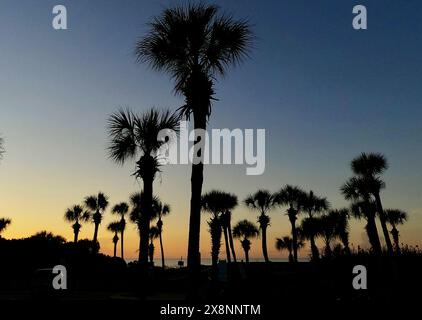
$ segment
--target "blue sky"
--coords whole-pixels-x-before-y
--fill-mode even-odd
[[[348,164],[353,157],[364,151],[383,152],[391,165],[385,176],[387,188],[383,194],[386,207],[398,207],[411,212],[411,221],[401,234],[413,242],[422,230],[421,180],[422,138],[422,3],[418,1],[215,1],[236,17],[250,19],[256,38],[250,59],[218,81],[210,128],[266,128],[267,165],[265,174],[258,177],[245,176],[245,167],[213,166],[206,169],[204,190],[222,186],[242,198],[262,186],[275,191],[288,182],[325,196],[336,206],[347,206],[339,193],[339,187],[350,175]],[[135,41],[147,31],[146,23],[164,8],[181,2],[171,1],[5,1],[0,3],[0,131],[6,142],[7,154],[0,166],[0,215],[10,215],[15,222],[9,230],[11,236],[46,229],[64,233],[70,238],[72,229],[61,221],[64,208],[101,189],[109,194],[112,202],[125,200],[130,192],[140,188],[130,175],[131,165],[120,168],[105,157],[107,139],[105,125],[107,117],[121,105],[141,111],[153,106],[175,109],[184,102],[173,94],[169,76],[153,72],[146,66],[136,64],[133,52]],[[190,167],[172,167],[164,169],[156,184],[156,191],[174,207],[175,213],[170,223],[181,223],[180,231],[173,237],[184,245],[187,239]],[[52,7],[63,3],[68,9],[68,30],[58,31],[51,27]],[[352,7],[357,4],[367,5],[369,30],[357,31],[352,28]],[[273,237],[288,231],[287,219],[277,212],[273,221]],[[245,208],[239,206],[237,217],[255,219]],[[353,233],[357,243],[360,239],[361,229]],[[104,242],[112,238],[103,229]]]

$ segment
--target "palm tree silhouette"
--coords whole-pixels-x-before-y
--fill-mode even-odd
[[[340,208],[342,209],[334,209],[329,211],[329,212],[333,217],[335,221],[335,233],[336,235],[340,240],[343,246],[344,253],[346,254],[350,254],[349,239],[349,228],[350,230],[349,221],[350,216],[349,209],[345,208]]]
[[[65,220],[69,222],[73,222],[72,229],[73,227],[74,235],[74,243],[78,242],[78,237],[80,230],[81,226],[80,222],[84,221],[88,221],[90,217],[89,213],[84,210],[80,205],[74,205],[66,210],[65,215]]]
[[[288,258],[291,263],[296,261],[293,255],[294,248],[294,244],[293,239],[288,236],[284,236],[284,237],[276,239],[276,243],[275,246],[278,251],[280,251],[287,250],[289,254]],[[303,247],[304,243],[300,240],[298,240],[296,246],[297,250]]]
[[[267,249],[267,229],[270,223],[270,218],[267,214],[274,206],[274,197],[269,191],[260,189],[253,194],[248,196],[244,201],[245,205],[249,208],[260,213],[258,217],[258,221],[261,233],[262,239],[262,249],[263,255],[265,262],[269,262],[268,254]]]
[[[103,217],[105,211],[108,206],[108,197],[104,193],[100,192],[96,195],[92,195],[85,197],[84,203],[91,217],[94,224],[94,228],[93,243],[96,248],[98,248],[97,243],[98,245],[98,239],[97,241],[98,235],[99,225],[101,224]]]
[[[279,191],[275,196],[274,200],[278,205],[283,206],[288,205],[287,213],[289,220],[291,224],[292,233],[293,249],[293,253],[294,261],[296,262],[298,261],[298,257],[297,253],[298,249],[297,242],[298,244],[298,237],[295,222],[296,224],[297,216],[301,211],[302,207],[306,194],[303,190],[295,186],[287,185]]]
[[[119,240],[118,233],[121,232],[122,226],[121,221],[110,222],[107,228],[110,231],[114,233],[113,239],[112,239],[114,246],[114,253],[113,257],[116,257],[117,249],[117,244]]]
[[[118,215],[120,215],[121,219],[120,220],[120,232],[121,252],[121,258],[124,259],[124,232],[126,227],[126,223],[125,216],[128,212],[129,211],[129,207],[127,203],[126,202],[122,202],[117,204],[112,208],[112,213]]]
[[[313,239],[315,247],[316,248],[312,249],[312,242],[311,245],[311,257],[313,261],[317,261],[319,258],[319,250],[316,244],[315,240],[320,237],[322,236],[320,227],[318,217],[313,216],[311,217],[307,217],[303,219],[300,225],[300,235],[302,239],[312,241],[311,239]]]
[[[389,254],[393,254],[393,249],[386,223],[386,217],[384,212],[380,195],[380,191],[385,187],[385,183],[378,177],[388,169],[387,161],[384,155],[377,153],[362,153],[361,155],[353,159],[351,163],[351,167],[353,172],[364,179],[368,185],[370,193],[374,196],[378,214],[386,244]]]
[[[240,221],[234,226],[233,231],[233,237],[236,238],[240,239],[241,245],[244,250],[246,263],[249,263],[249,252],[251,245],[251,241],[248,239],[256,237],[259,235],[259,231],[257,227],[251,222],[245,219],[245,220]]]
[[[212,214],[212,217],[208,223],[210,230],[212,241],[212,246],[211,253],[214,267],[216,266],[220,249],[221,233],[221,228],[224,235],[225,241],[226,253],[228,262],[231,262],[231,253],[234,254],[233,241],[229,242],[232,237],[231,232],[231,210],[237,206],[237,197],[232,194],[217,190],[212,190],[202,196],[201,202],[201,206],[204,211]],[[235,260],[235,255],[232,256]]]
[[[302,206],[301,210],[308,213],[309,221],[311,222],[305,222],[305,225],[307,237],[305,238],[309,239],[311,248],[312,256],[313,261],[319,259],[319,252],[315,242],[316,235],[314,233],[314,228],[312,228],[312,224],[314,215],[318,215],[329,208],[329,203],[326,198],[316,196],[311,189],[311,191],[305,194],[301,204]]]
[[[405,223],[406,222],[408,218],[408,214],[404,211],[397,209],[386,209],[385,212],[387,220],[387,221],[392,227],[391,233],[395,244],[395,247],[396,253],[400,253],[399,236],[399,232],[397,229],[397,225],[401,225]]]
[[[367,223],[365,228],[372,248],[375,254],[381,254],[381,245],[375,220],[376,208],[374,201],[371,198],[365,179],[358,177],[351,177],[341,188],[341,192],[346,200],[352,200],[351,213],[355,218],[359,219],[366,218]]]
[[[170,205],[166,204],[164,204],[160,201],[158,197],[155,197],[154,202],[153,200],[153,205],[155,213],[154,216],[156,216],[158,220],[157,221],[157,226],[159,234],[159,240],[161,253],[162,267],[164,270],[165,266],[165,259],[163,246],[162,235],[163,227],[163,223],[162,218],[167,215],[170,214],[171,208],[170,210]]]
[[[11,219],[7,218],[0,218],[0,237],[1,239],[1,234],[8,226],[9,225],[11,224]]]
[[[141,251],[142,242],[142,238],[146,238],[141,236],[142,228],[142,220],[143,208],[142,203],[144,196],[145,195],[141,192],[135,192],[137,193],[133,193],[130,197],[130,200],[131,208],[129,217],[130,221],[136,224],[139,234],[140,240],[138,254],[139,254],[138,258],[138,262],[140,262],[143,257],[146,253]],[[148,260],[148,256],[147,254],[147,258]]]
[[[159,171],[160,164],[157,155],[160,148],[168,142],[163,139],[158,139],[160,133],[164,130],[178,131],[178,117],[168,111],[160,112],[154,109],[152,109],[142,115],[137,115],[129,111],[121,110],[111,115],[108,124],[110,138],[109,153],[110,157],[118,163],[122,164],[131,159],[139,157],[136,163],[136,170],[134,174],[136,178],[141,178],[143,182],[143,191],[144,195],[141,204],[143,213],[140,217],[139,225],[140,229],[140,241],[139,262],[141,266],[146,266],[148,262],[148,249],[150,222],[152,213],[153,197],[153,183],[156,175]]]
[[[149,239],[150,241],[148,249],[149,258],[150,260],[150,264],[153,265],[154,257],[154,253],[155,249],[153,241],[159,237],[159,230],[157,226],[152,226],[150,229]]]
[[[329,258],[332,256],[331,241],[335,239],[337,236],[336,230],[337,224],[337,220],[336,211],[330,210],[328,213],[317,218],[318,219],[321,230],[320,234],[321,234],[325,244],[324,253],[325,258]]]
[[[229,67],[238,63],[246,56],[252,37],[248,23],[243,20],[234,20],[230,15],[221,15],[217,6],[202,4],[191,4],[187,6],[181,6],[167,9],[150,23],[150,31],[144,38],[137,43],[135,51],[138,61],[149,63],[154,69],[168,73],[175,81],[175,91],[184,95],[186,104],[180,108],[181,113],[189,119],[193,114],[194,129],[206,129],[207,119],[211,113],[211,102],[214,98],[214,83],[217,75],[225,75]],[[203,179],[203,162],[199,161],[192,164],[191,189],[191,202],[189,228],[188,257],[188,266],[195,276],[199,275],[200,261],[200,226],[201,198]],[[197,134],[195,141],[193,154],[202,160],[204,141]]]

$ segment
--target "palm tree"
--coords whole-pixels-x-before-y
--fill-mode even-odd
[[[390,231],[392,235],[394,240],[396,253],[400,253],[399,238],[399,232],[397,229],[397,225],[401,225],[405,222],[406,222],[408,218],[408,214],[405,212],[401,210],[397,209],[386,209],[385,212],[387,220],[388,223],[392,226],[392,230]]]
[[[381,189],[385,188],[385,183],[380,179],[380,175],[388,169],[388,164],[384,155],[377,153],[362,153],[361,155],[353,159],[351,163],[352,171],[357,175],[364,178],[369,188],[369,192],[374,196],[378,214],[383,232],[387,248],[389,254],[393,254],[393,249],[389,234],[387,227],[387,219],[383,209],[380,193]]]
[[[81,226],[80,222],[89,220],[90,216],[80,205],[74,205],[74,206],[67,209],[65,213],[65,220],[69,222],[73,222],[72,229],[73,227],[74,235],[74,243],[78,242],[78,237],[80,230]]]
[[[117,244],[119,240],[118,233],[121,232],[122,226],[121,221],[110,222],[107,228],[110,231],[114,233],[113,239],[112,239],[114,246],[114,253],[113,257],[116,257],[117,249]]]
[[[153,203],[155,214],[158,220],[157,222],[157,226],[159,233],[159,238],[161,254],[162,266],[163,270],[165,267],[165,259],[163,245],[162,239],[163,223],[162,218],[167,215],[170,214],[171,208],[170,210],[170,205],[166,204],[163,204],[158,198],[159,197],[154,197],[156,198],[153,202]]]
[[[352,177],[341,187],[341,191],[346,200],[352,200],[351,213],[356,219],[366,219],[367,223],[365,228],[368,236],[369,241],[373,250],[378,256],[382,252],[381,245],[375,220],[376,207],[368,190],[368,187],[364,179],[359,177]]]
[[[94,232],[93,241],[95,247],[98,242],[97,237],[98,239],[98,233],[99,225],[101,224],[104,212],[108,206],[108,197],[104,193],[100,192],[96,195],[90,195],[85,198],[84,203],[88,211],[92,218],[92,222],[94,223]]]
[[[156,240],[159,236],[159,231],[158,227],[154,226],[153,225],[150,229],[149,239],[150,241],[148,249],[149,257],[151,265],[153,265],[154,255],[155,248],[153,243],[155,238]]]
[[[298,237],[295,223],[298,215],[301,211],[302,207],[306,194],[303,190],[295,186],[287,185],[279,191],[275,196],[274,200],[278,205],[283,206],[288,205],[287,213],[289,220],[291,224],[292,233],[293,249],[293,253],[294,261],[296,262],[298,261],[298,257],[297,253],[298,249],[297,242],[298,244]]]
[[[0,237],[1,239],[1,234],[8,226],[9,225],[11,224],[11,219],[7,218],[1,218],[0,221]]]
[[[140,242],[139,262],[141,266],[146,266],[148,262],[148,239],[150,224],[150,216],[152,215],[153,195],[153,183],[160,166],[157,156],[159,149],[168,142],[163,139],[157,139],[162,130],[178,131],[178,117],[168,111],[160,112],[154,109],[152,109],[142,115],[137,115],[129,111],[121,110],[111,115],[109,119],[108,126],[110,138],[109,153],[110,157],[118,163],[122,164],[129,160],[139,157],[136,163],[136,169],[134,176],[143,180],[143,191],[144,195],[142,205],[144,213],[139,221],[140,233],[141,237]]]
[[[289,254],[289,262],[293,262],[297,261],[294,258],[293,254],[293,250],[294,244],[293,239],[287,236],[284,236],[284,237],[276,239],[276,243],[275,248],[279,251],[287,250]],[[300,240],[297,241],[296,247],[299,249],[303,247],[304,243]]]
[[[214,267],[218,261],[218,257],[220,248],[221,236],[221,232],[217,229],[222,227],[225,240],[226,253],[228,262],[231,262],[231,251],[233,254],[233,241],[230,242],[231,232],[231,210],[237,206],[237,197],[232,194],[217,190],[212,190],[201,197],[201,206],[204,211],[212,214],[212,219],[208,222],[212,239],[212,250],[211,248]],[[235,255],[233,255],[233,256],[235,260]]]
[[[329,203],[326,198],[316,196],[311,189],[311,191],[305,194],[301,204],[301,210],[308,213],[308,217],[310,222],[305,223],[305,228],[310,227],[306,229],[307,233],[307,238],[309,239],[311,248],[312,256],[313,261],[319,259],[319,252],[315,242],[315,237],[314,230],[311,226],[313,219],[314,215],[319,214],[329,208]]]
[[[130,221],[136,224],[139,234],[140,240],[138,254],[139,254],[138,258],[138,262],[140,262],[142,257],[143,258],[144,258],[145,252],[141,252],[142,240],[143,236],[142,238],[141,232],[142,228],[141,221],[142,223],[142,204],[144,196],[145,195],[141,192],[135,192],[137,193],[133,193],[130,197],[130,200],[131,208],[129,217]],[[147,258],[148,260],[148,256],[147,254]]]
[[[249,252],[251,244],[250,238],[253,238],[258,236],[259,235],[259,231],[257,227],[251,222],[245,219],[245,220],[240,221],[234,226],[233,231],[233,237],[236,238],[240,239],[241,245],[244,250],[246,263],[250,262],[249,261]]]
[[[329,214],[330,214],[334,217],[335,223],[335,233],[338,238],[339,238],[343,245],[343,249],[345,254],[350,254],[349,239],[349,216],[350,218],[349,210],[346,208],[342,208],[340,209],[335,209],[330,211]]]
[[[112,213],[115,214],[120,215],[121,219],[120,220],[121,229],[120,230],[121,253],[121,258],[124,259],[124,233],[126,225],[125,215],[127,214],[129,210],[129,206],[126,202],[122,202],[117,204],[112,208]]]
[[[265,262],[269,262],[268,254],[267,249],[267,229],[270,223],[270,218],[267,214],[274,206],[274,197],[269,191],[261,189],[253,194],[248,196],[244,201],[245,205],[252,210],[259,212],[258,221],[261,233],[262,239],[262,249],[263,255]]]
[[[175,81],[175,92],[185,95],[185,105],[180,108],[181,114],[189,118],[193,114],[194,129],[206,130],[207,119],[211,113],[211,102],[214,98],[214,83],[217,75],[225,75],[230,66],[239,63],[246,55],[252,39],[248,23],[242,19],[237,21],[228,15],[221,15],[217,6],[202,4],[191,4],[185,7],[181,6],[167,9],[150,23],[150,31],[144,38],[137,43],[135,52],[139,62],[148,62],[154,69],[168,73]],[[203,179],[203,162],[198,161],[192,164],[191,189],[191,202],[189,228],[188,259],[188,266],[196,277],[200,267],[200,255],[199,251],[200,235],[200,226],[201,198]],[[202,160],[204,141],[197,134],[193,154]]]
[[[315,261],[319,259],[319,251],[315,241],[318,237],[322,236],[318,218],[313,216],[311,217],[307,217],[303,219],[299,228],[298,231],[299,234],[301,239],[306,240],[313,241],[310,239],[314,239],[315,248],[313,250],[312,247],[312,242],[311,245],[311,256],[313,261]]]
[[[337,237],[336,230],[336,225],[337,219],[335,211],[331,211],[327,214],[323,215],[317,218],[319,222],[319,225],[321,229],[321,234],[325,244],[324,253],[324,257],[329,258],[332,256],[331,241],[335,239]]]

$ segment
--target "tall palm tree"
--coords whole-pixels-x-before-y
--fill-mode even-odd
[[[99,225],[101,224],[104,212],[108,206],[108,197],[104,193],[100,192],[96,195],[90,195],[85,198],[84,203],[88,211],[92,218],[92,222],[94,223],[94,230],[93,241],[95,247],[98,242],[97,237],[98,239],[98,235]]]
[[[64,216],[65,220],[69,222],[73,222],[72,229],[73,227],[74,235],[74,243],[78,242],[78,237],[80,230],[81,226],[80,222],[84,221],[84,222],[89,220],[90,216],[80,205],[74,205],[74,206],[67,209]]]
[[[245,205],[252,210],[259,212],[258,223],[260,228],[262,243],[262,251],[265,262],[269,262],[268,254],[267,249],[267,229],[270,223],[270,218],[267,214],[270,210],[274,208],[274,198],[272,194],[267,190],[262,189],[249,196],[244,200]]]
[[[387,220],[387,221],[392,227],[391,233],[395,244],[395,247],[396,253],[400,253],[399,236],[399,232],[397,229],[397,225],[401,225],[405,223],[406,222],[408,218],[408,214],[404,211],[397,209],[386,209],[385,212]]]
[[[294,242],[293,244],[293,239],[287,236],[283,236],[285,237],[275,239],[277,240],[275,246],[278,251],[280,251],[287,250],[289,254],[288,258],[290,263],[291,262],[295,262],[296,260],[294,259],[293,252]],[[296,247],[299,249],[303,247],[304,243],[300,240],[297,241]]]
[[[159,234],[159,239],[161,254],[162,267],[164,270],[165,266],[165,259],[163,246],[162,235],[163,227],[163,223],[162,218],[167,215],[170,214],[171,208],[170,210],[170,205],[166,204],[164,204],[160,201],[158,197],[155,197],[155,201],[153,201],[153,205],[155,213],[155,215],[157,218],[157,226]]]
[[[150,241],[148,249],[149,257],[151,265],[153,265],[154,259],[154,253],[155,249],[153,241],[159,237],[159,231],[158,227],[154,226],[153,225],[150,229],[149,239]]]
[[[148,262],[148,248],[150,221],[150,216],[152,215],[153,195],[153,183],[156,175],[159,171],[160,164],[157,157],[158,150],[168,142],[158,138],[162,130],[178,131],[178,117],[168,111],[160,112],[153,108],[142,115],[138,115],[128,111],[121,110],[111,115],[108,122],[108,126],[110,138],[109,153],[110,157],[118,163],[122,164],[132,159],[137,159],[134,177],[142,179],[144,196],[141,204],[144,212],[141,216],[140,226],[140,244],[139,262],[141,266],[146,266]]]
[[[338,238],[339,238],[343,245],[343,249],[345,254],[350,254],[349,239],[349,219],[350,215],[349,213],[349,209],[345,208],[340,208],[342,209],[336,209],[330,210],[329,215],[330,213],[333,217],[335,221],[335,233]]]
[[[297,245],[298,241],[298,237],[296,227],[296,222],[298,214],[302,211],[302,204],[304,201],[306,194],[303,190],[296,186],[286,185],[276,194],[274,200],[278,205],[283,206],[288,206],[287,215],[291,224],[292,235],[293,247],[293,257],[295,262],[299,261],[298,260],[298,247]]]
[[[221,232],[217,229],[222,227],[222,233],[224,233],[226,252],[228,262],[231,262],[231,254],[234,250],[231,251],[230,239],[231,235],[231,229],[230,225],[231,215],[230,211],[237,206],[237,198],[235,195],[218,190],[212,190],[201,197],[201,206],[204,211],[212,214],[212,218],[208,223],[210,228],[210,232],[212,237],[212,248],[213,266],[218,262],[218,256],[220,247],[218,244],[221,240]]]
[[[0,218],[0,237],[1,239],[1,234],[8,226],[9,225],[11,224],[11,219],[7,218]]]
[[[233,237],[236,238],[240,239],[241,245],[244,250],[246,263],[249,263],[249,252],[251,245],[251,241],[248,239],[257,237],[259,235],[259,231],[257,227],[251,222],[245,219],[245,220],[240,221],[234,226],[233,231]]]
[[[112,239],[114,246],[114,253],[113,257],[116,257],[117,249],[117,244],[119,240],[118,233],[121,232],[122,226],[121,221],[110,222],[107,228],[110,231],[114,233],[113,239]]]
[[[316,196],[312,190],[310,192],[305,194],[301,204],[301,210],[307,213],[310,222],[305,223],[305,227],[311,227],[313,216],[321,213],[329,208],[329,203],[326,198]],[[313,261],[319,259],[319,252],[315,242],[315,236],[313,228],[306,228],[308,240],[309,238],[311,248],[312,256]]]
[[[150,30],[146,36],[137,43],[135,52],[139,62],[148,62],[154,70],[167,72],[175,81],[175,92],[184,95],[185,104],[179,111],[188,118],[193,114],[194,129],[206,130],[207,119],[211,113],[211,102],[214,98],[214,83],[217,75],[226,75],[229,67],[238,63],[246,56],[252,39],[249,24],[244,20],[235,20],[229,15],[220,14],[218,6],[203,4],[191,4],[186,6],[180,6],[164,10],[162,14],[154,19],[150,24]],[[188,266],[196,277],[199,271],[200,263],[199,245],[200,241],[200,226],[201,198],[203,179],[203,161],[192,163],[191,190],[188,254]],[[204,141],[197,134],[194,146],[194,153],[201,161],[203,158],[203,151]]]
[[[126,202],[122,202],[117,204],[112,208],[112,213],[120,216],[121,217],[120,221],[121,227],[120,232],[121,258],[124,259],[124,232],[126,227],[126,223],[125,216],[128,212],[129,211],[129,207],[127,203]]]
[[[357,175],[365,179],[366,183],[368,184],[370,193],[374,196],[378,214],[386,244],[389,254],[393,254],[393,249],[387,226],[386,216],[384,212],[380,195],[380,191],[385,187],[385,183],[380,179],[380,175],[388,169],[388,164],[385,156],[379,153],[362,153],[361,155],[353,159],[351,163],[352,172]]]
[[[377,255],[381,254],[382,249],[375,220],[376,211],[376,207],[368,190],[368,187],[365,179],[358,177],[352,177],[341,187],[341,191],[346,200],[352,200],[351,213],[356,219],[366,219],[367,223],[365,228],[368,236],[369,241],[374,252]]]

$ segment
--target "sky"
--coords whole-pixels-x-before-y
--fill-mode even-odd
[[[388,187],[381,193],[385,208],[399,208],[409,213],[409,222],[399,229],[403,242],[413,245],[422,245],[422,194],[421,190],[422,130],[422,3],[416,0],[400,1],[295,1],[214,1],[237,18],[248,18],[256,38],[249,59],[241,65],[231,69],[226,77],[216,82],[216,98],[208,128],[266,129],[266,170],[262,176],[247,176],[243,165],[210,165],[205,168],[204,192],[216,188],[236,194],[240,202],[249,194],[261,188],[275,192],[286,184],[294,184],[327,198],[335,208],[349,205],[341,196],[339,188],[351,174],[349,161],[362,152],[382,152],[391,165],[383,177]],[[141,190],[141,183],[130,176],[135,164],[119,166],[107,158],[107,118],[121,106],[141,113],[151,107],[175,109],[183,105],[183,98],[174,95],[173,84],[169,77],[135,62],[134,45],[148,30],[147,23],[165,8],[182,3],[177,1],[21,1],[3,0],[0,4],[0,133],[5,141],[6,154],[0,164],[0,217],[10,217],[13,222],[3,235],[7,238],[20,238],[45,230],[65,236],[69,241],[73,238],[71,226],[62,219],[66,208],[82,202],[85,196],[102,191],[108,195],[112,204],[128,200],[129,194]],[[168,258],[186,258],[189,214],[190,166],[172,165],[163,168],[154,185],[155,193],[173,209],[164,221],[164,245]],[[268,239],[269,257],[283,257],[274,248],[275,238],[287,235],[290,230],[284,207],[270,212],[271,220]],[[105,226],[115,219],[108,209],[100,229],[99,238],[102,252],[110,254],[112,250],[112,235]],[[53,30],[51,23],[53,18],[52,9],[57,3],[67,6],[68,30]],[[354,30],[352,7],[357,4],[365,5],[368,12],[368,30]],[[127,258],[137,258],[138,236],[134,225],[129,225],[125,241]],[[350,241],[355,245],[368,246],[362,223],[352,220]],[[201,242],[202,257],[209,257],[210,242],[204,213],[202,217]],[[233,212],[233,223],[246,218],[255,222],[257,214],[240,205]],[[93,224],[84,224],[79,238],[92,238]],[[259,240],[253,240],[251,254],[253,258],[261,257]]]

